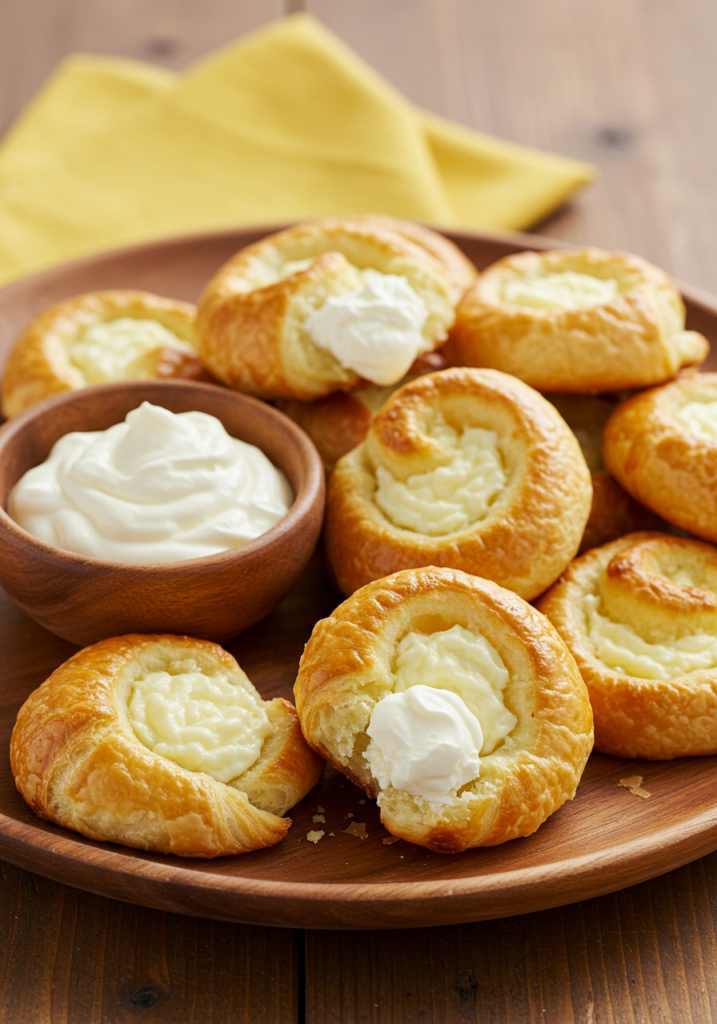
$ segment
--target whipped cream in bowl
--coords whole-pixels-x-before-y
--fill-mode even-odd
[[[126,632],[183,634],[219,641],[239,633],[269,613],[299,578],[319,537],[324,505],[324,472],[319,456],[310,441],[288,418],[266,404],[216,385],[185,381],[151,381],[108,384],[66,393],[38,404],[5,425],[0,434],[0,582],[21,607],[50,631],[81,645]],[[27,494],[12,489],[29,470]],[[57,455],[43,465],[57,441]]]

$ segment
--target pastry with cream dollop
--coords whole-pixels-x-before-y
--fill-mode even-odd
[[[457,570],[428,567],[400,572],[365,586],[316,626],[302,656],[294,692],[304,735],[315,750],[379,802],[382,823],[395,835],[444,854],[531,834],[575,792],[592,745],[592,718],[587,692],[572,657],[549,622],[515,594],[488,581]]]
[[[603,446],[603,456],[608,469],[625,489],[637,500],[674,526],[709,541],[717,542],[717,373],[703,373],[685,377],[634,396],[618,406],[606,424]]]
[[[589,249],[581,251],[525,252],[503,258],[485,270],[459,304],[449,346],[451,361],[461,365],[492,367],[516,375],[539,390],[567,393],[596,393],[645,387],[673,379],[681,368],[704,362],[710,347],[702,334],[685,330],[685,306],[679,293],[663,270],[634,255]]]
[[[339,587],[346,595],[373,580],[402,569],[424,565],[449,566],[490,579],[531,601],[552,583],[576,553],[587,521],[591,498],[590,475],[576,439],[553,406],[523,382],[497,371],[454,368],[422,376],[397,390],[374,417],[365,440],[338,462],[329,482],[325,536],[328,555]]]
[[[198,356],[195,343],[194,324],[195,307],[191,304],[141,291],[111,290],[84,294],[57,303],[36,316],[15,343],[6,366],[2,392],[3,413],[7,417],[17,415],[38,401],[59,393],[101,383],[162,378],[211,379]]]
[[[264,701],[231,655],[215,644],[186,637],[129,635],[102,641],[79,652],[58,668],[27,700],[20,710],[10,745],[11,765],[17,788],[38,816],[92,838],[165,854],[204,858],[241,853],[270,846],[282,839],[292,822],[282,816],[308,792],[321,776],[323,763],[304,741],[294,707],[282,698]]]
[[[232,549],[266,533],[285,516],[294,500],[287,479],[258,447],[230,436],[218,418],[196,410],[179,414],[144,401],[121,422],[104,431],[70,432],[57,441],[46,461],[27,471],[9,493],[8,513],[23,528],[46,544],[80,555],[111,562],[153,564],[205,557]]]
[[[446,267],[435,254],[386,223],[363,216],[301,225],[269,236],[239,252],[221,268],[203,292],[197,314],[198,347],[203,361],[215,376],[233,388],[265,398],[293,398],[308,400],[359,387],[364,380],[384,387],[394,384],[407,374],[417,357],[443,344],[454,318],[455,289]]]
[[[665,759],[717,753],[717,550],[702,542],[655,532],[634,533],[590,552],[577,559],[536,606],[553,622],[575,659],[588,688],[594,713],[596,749],[619,757]]]

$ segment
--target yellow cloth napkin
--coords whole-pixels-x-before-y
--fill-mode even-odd
[[[98,250],[152,238],[230,226],[287,221],[344,212],[374,211],[450,226],[524,229],[547,215],[593,176],[588,165],[483,136],[419,111],[310,15],[298,14],[272,24],[215,53],[180,76],[153,66],[120,59],[74,56],[65,61],[13,127],[0,148],[0,282]]]

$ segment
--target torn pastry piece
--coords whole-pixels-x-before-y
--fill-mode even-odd
[[[587,686],[594,712],[596,749],[623,758],[665,759],[717,753],[717,550],[701,542],[660,533],[636,533],[591,551],[577,559],[537,605],[556,627],[576,661]]]
[[[417,357],[442,345],[454,318],[453,287],[442,263],[425,248],[379,222],[362,218],[330,220],[298,226],[268,237],[240,251],[220,269],[205,290],[197,309],[198,352],[213,374],[231,387],[265,398],[295,398],[308,401],[339,391],[353,390],[366,381],[383,387],[397,383],[409,370]]]
[[[36,402],[55,394],[101,383],[159,378],[211,379],[196,352],[194,329],[195,306],[142,291],[112,290],[88,293],[64,300],[40,313],[19,337],[8,358],[2,389],[3,414],[7,417],[17,415]]]
[[[609,542],[631,532],[664,528],[665,524],[656,515],[633,499],[606,470],[602,456],[603,431],[608,418],[617,408],[618,400],[609,396],[578,396],[549,394],[545,396],[557,409],[577,438],[591,474],[593,493],[590,513],[580,547],[580,553]]]
[[[632,496],[676,527],[709,541],[717,540],[717,373],[705,373],[681,378],[667,385],[633,396],[616,409],[605,427],[603,453],[608,469]]]
[[[516,375],[539,390],[572,393],[596,393],[644,387],[673,379],[681,368],[704,362],[710,347],[702,334],[685,330],[685,309],[680,294],[663,271],[637,256],[589,249],[581,251],[526,252],[504,258],[488,268],[464,297],[458,308],[449,346],[452,362],[463,365],[492,367]]]
[[[276,401],[277,407],[296,422],[309,436],[316,446],[328,473],[332,471],[338,459],[350,451],[365,438],[374,416],[393,393],[404,384],[426,373],[445,368],[446,362],[440,351],[423,354],[415,361],[408,375],[397,384],[386,387],[370,385],[351,392],[337,392],[312,402],[303,402],[296,399],[280,399]]]
[[[325,534],[327,553],[340,588],[346,595],[373,580],[402,569],[425,565],[450,566],[490,579],[531,601],[555,580],[577,551],[589,512],[591,497],[590,475],[576,439],[552,405],[521,381],[496,371],[453,368],[418,378],[395,392],[374,417],[365,440],[339,461],[330,479]]]
[[[82,650],[57,669],[28,699],[20,710],[10,745],[11,765],[17,788],[38,816],[96,839],[165,854],[206,858],[245,852],[276,844],[292,822],[283,816],[319,779],[324,765],[303,739],[294,707],[282,698],[264,702],[232,656],[215,644],[186,637],[131,635],[109,639]]]
[[[444,854],[476,846],[493,845],[534,832],[548,816],[573,797],[592,745],[592,717],[585,687],[570,654],[549,622],[514,594],[490,582],[456,570],[429,567],[399,572],[360,589],[315,628],[303,654],[295,687],[296,704],[306,738],[313,748],[379,802],[382,823],[394,835]]]

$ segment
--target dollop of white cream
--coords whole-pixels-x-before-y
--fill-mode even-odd
[[[460,433],[446,423],[439,415],[427,433],[440,444],[442,464],[424,473],[412,475],[405,481],[398,480],[383,466],[377,466],[374,500],[383,513],[394,525],[431,536],[441,536],[468,528],[486,517],[492,504],[507,485],[507,476],[499,450],[497,432],[469,426]]]
[[[411,632],[399,643],[396,660],[394,692],[379,700],[373,710],[367,732],[371,741],[364,755],[381,789],[392,786],[435,803],[443,803],[453,798],[461,787],[479,776],[481,757],[491,753],[505,740],[517,723],[517,717],[505,706],[503,694],[510,676],[498,652],[484,637],[457,624],[449,629],[429,634]]]
[[[24,474],[10,495],[8,512],[19,525],[45,543],[92,558],[128,563],[161,563],[201,557],[234,548],[266,532],[286,515],[293,498],[285,477],[258,448],[229,436],[219,420],[200,411],[177,414],[145,402],[122,422],[105,431],[67,434],[56,443],[47,461]]]
[[[483,740],[480,724],[457,694],[423,685],[418,685],[402,693],[389,694],[375,705],[367,731],[372,740],[364,755],[382,791],[391,786],[437,804],[445,803],[462,786],[478,777],[480,769],[480,750]]]
[[[87,383],[92,384],[136,379],[138,375],[138,366],[148,353],[156,349],[170,347],[191,353],[195,351],[191,344],[180,338],[157,320],[123,317],[90,325],[69,347],[69,359],[83,374]]]
[[[209,677],[198,671],[190,671],[174,674],[164,671],[150,673],[133,684],[128,705],[129,719],[137,738],[149,749],[189,770],[208,774],[218,781],[228,783],[248,769],[259,757],[263,741],[272,731],[271,724],[260,702],[251,692],[233,684],[221,672]]]
[[[668,680],[699,670],[717,668],[717,636],[705,633],[698,633],[669,640],[662,644],[649,642],[642,638],[630,624],[613,621],[600,612],[600,598],[594,594],[587,594],[583,603],[588,637],[598,659],[615,671],[638,678],[658,680]]]
[[[373,383],[384,386],[395,383],[405,375],[419,353],[426,347],[422,329],[428,317],[428,308],[405,277],[368,269],[358,271],[364,284],[356,290],[329,297],[305,322],[305,328],[316,345],[329,351],[340,364]]]
[[[571,310],[609,303],[619,292],[619,284],[615,278],[600,278],[587,274],[571,271],[566,271],[536,276],[524,276],[511,278],[504,283],[502,290],[502,299],[505,303],[536,308],[559,308]]]
[[[688,401],[675,412],[675,418],[689,431],[698,436],[712,441],[717,440],[717,401]]]

